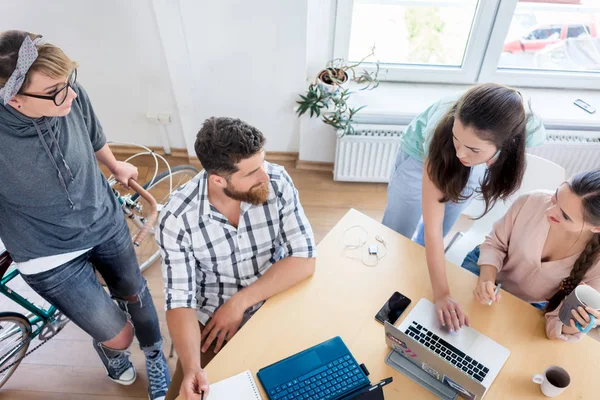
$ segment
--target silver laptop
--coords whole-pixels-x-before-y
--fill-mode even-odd
[[[451,334],[440,325],[434,304],[428,300],[423,298],[413,308],[397,328],[387,322],[385,325],[386,343],[399,354],[437,380],[450,387],[465,399],[481,399],[490,387],[507,360],[510,354],[509,350],[482,334],[469,327],[462,327],[458,333]]]

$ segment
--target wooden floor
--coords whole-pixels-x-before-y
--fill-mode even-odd
[[[56,400],[72,400],[79,399],[92,400],[147,399],[147,382],[143,355],[136,342],[131,347],[131,358],[138,372],[138,380],[129,387],[121,386],[110,381],[106,376],[100,361],[92,347],[90,338],[71,322],[63,331],[25,359],[7,383],[0,391],[0,399],[28,400],[33,399]],[[386,202],[386,184],[339,183],[333,181],[331,172],[296,170],[291,163],[278,162],[286,167],[299,191],[302,204],[315,232],[316,241],[320,241],[342,216],[351,208],[355,208],[377,220],[381,220]],[[164,342],[165,353],[169,352],[170,340],[165,320],[163,292],[159,261],[143,273],[148,282],[159,316]],[[12,287],[37,303],[43,304],[39,297],[20,280],[11,282]],[[141,161],[136,163],[139,167],[140,176],[138,181],[145,182],[154,171],[148,162]],[[16,305],[6,298],[0,298],[0,311],[21,311]],[[172,166],[186,162],[180,159],[170,159]],[[174,370],[175,359],[170,359],[169,364],[172,373]]]

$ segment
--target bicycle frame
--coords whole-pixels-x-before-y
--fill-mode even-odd
[[[0,281],[0,292],[30,312],[30,314],[26,316],[29,320],[32,327],[32,331],[29,336],[33,338],[37,337],[46,323],[52,322],[56,309],[52,304],[47,310],[40,308],[8,287],[6,284],[16,277],[19,273],[17,269],[14,269],[7,273]]]

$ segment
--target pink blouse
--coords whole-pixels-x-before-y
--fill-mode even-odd
[[[498,269],[497,282],[502,284],[502,288],[527,302],[545,302],[556,293],[562,280],[570,275],[572,268],[580,253],[571,256],[564,259],[546,262],[541,262],[543,249],[550,227],[544,211],[551,206],[552,195],[545,193],[530,193],[522,196],[515,201],[505,216],[494,224],[494,228],[480,247],[479,265],[491,265]],[[558,317],[560,306],[555,310],[546,314],[546,333],[549,338],[570,341],[579,340],[585,334],[579,333],[568,335],[561,332],[563,326]],[[582,281],[600,291],[600,259],[586,273]]]

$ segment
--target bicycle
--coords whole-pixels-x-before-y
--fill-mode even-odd
[[[129,143],[115,143],[111,144],[124,144],[137,146],[146,150],[129,157],[126,161],[145,155],[153,156],[156,167],[152,178],[142,186],[132,179],[129,183],[130,189],[123,195],[116,188],[116,181],[112,176],[108,178],[109,184],[118,200],[128,223],[141,271],[144,271],[158,259],[159,251],[153,237],[153,226],[159,211],[166,202],[175,188],[181,187],[199,172],[194,166],[182,165],[171,168],[166,159],[146,147]],[[9,287],[8,283],[20,275],[8,252],[2,252],[0,247],[0,292],[28,311],[26,315],[15,312],[0,312],[0,388],[8,381],[23,359],[59,333],[69,321],[61,312],[51,305],[47,308],[38,306],[28,300]],[[158,175],[159,157],[166,165],[168,169]],[[37,337],[41,342],[28,352],[30,343]]]
[[[159,213],[174,189],[178,189],[199,173],[198,169],[190,165],[180,165],[172,168],[166,159],[145,146],[124,142],[111,142],[110,144],[126,145],[139,147],[146,151],[135,154],[124,161],[128,162],[140,156],[153,156],[155,167],[153,177],[142,186],[157,202]],[[115,188],[116,180],[110,176],[109,183],[123,207],[132,236],[134,238],[145,225],[144,209],[150,206],[138,193],[129,191],[122,196]],[[159,258],[159,249],[153,236],[155,231],[151,230],[148,236],[140,244],[135,246],[136,253],[141,272],[145,270]],[[168,169],[159,174],[159,163],[158,159],[162,160]]]

